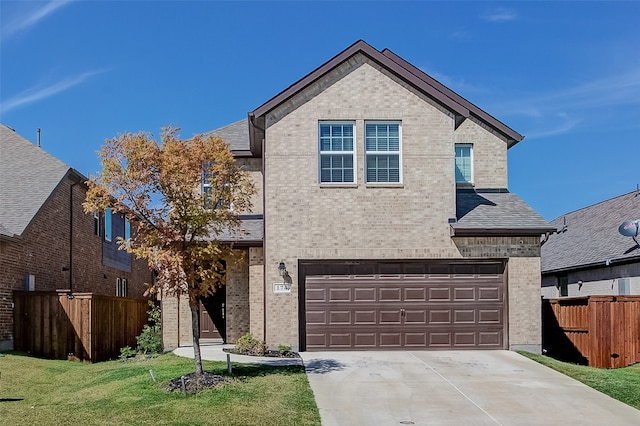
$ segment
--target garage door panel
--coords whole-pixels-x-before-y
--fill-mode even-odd
[[[451,301],[451,289],[448,287],[428,287],[428,302],[441,301]]]
[[[398,302],[402,301],[401,295],[402,293],[401,289],[397,287],[390,287],[392,288],[386,287],[388,288],[379,288],[379,297],[378,302]]]
[[[354,311],[354,325],[375,325],[377,322],[377,316],[375,310],[368,310],[366,311],[362,310]]]
[[[329,291],[329,302],[351,302],[351,288],[331,288]]]
[[[427,314],[426,310],[405,310],[404,317],[404,323],[412,325],[427,325]]]
[[[478,324],[500,324],[502,316],[502,311],[498,309],[487,310],[485,309],[479,309],[478,312]]]
[[[404,348],[423,349],[505,349],[505,295],[501,264],[464,265],[442,264],[416,264],[405,270],[406,274],[397,273],[397,265],[386,268],[383,274],[368,274],[345,276],[307,276],[305,283],[305,329],[307,350],[400,349]]]
[[[329,325],[352,325],[352,316],[351,318],[352,311],[348,310],[349,311],[336,311],[332,310],[329,314]]]
[[[428,316],[429,320],[428,323],[433,325],[438,324],[442,325],[443,324],[451,324],[451,309],[442,309],[438,310],[432,309],[428,311],[429,315]]]
[[[308,325],[315,324],[326,325],[327,323],[327,311],[321,310],[323,311],[315,311],[307,310],[306,315],[306,321]]]
[[[376,302],[376,287],[368,287],[366,288],[354,288],[354,302]]]
[[[402,319],[400,310],[399,309],[395,310],[379,310],[379,324],[383,325],[396,324],[401,324]]]
[[[459,287],[453,289],[453,301],[472,301],[476,300],[476,289],[473,287]]]

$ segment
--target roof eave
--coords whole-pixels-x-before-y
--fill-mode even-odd
[[[500,236],[540,236],[552,230],[552,228],[536,228],[538,227],[530,228],[468,228],[456,227],[450,226],[452,237]]]

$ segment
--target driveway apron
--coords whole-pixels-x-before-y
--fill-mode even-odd
[[[372,352],[309,352],[301,353],[324,426],[346,425],[640,425],[640,411],[609,397],[574,380],[511,351],[378,351]]]

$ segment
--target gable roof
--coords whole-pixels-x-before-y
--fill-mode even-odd
[[[554,219],[551,223],[558,228],[558,233],[551,235],[542,247],[541,260],[542,273],[547,273],[594,266],[605,266],[607,262],[611,263],[636,259],[640,262],[640,248],[632,238],[621,235],[618,229],[622,222],[629,220],[640,220],[640,194],[637,190],[566,214]]]
[[[257,156],[264,130],[264,116],[271,111],[324,76],[336,67],[356,54],[361,53],[382,66],[453,113],[456,118],[456,127],[460,125],[465,119],[473,116],[507,139],[508,148],[513,146],[525,137],[466,100],[417,68],[387,49],[380,52],[362,40],[355,43],[253,111],[248,113],[251,128],[250,132],[251,148],[252,152]]]
[[[77,179],[84,181],[85,177],[8,127],[0,123],[0,235],[12,237],[21,235],[46,201],[65,176],[73,173]]]
[[[456,223],[451,224],[453,236],[516,235],[520,236],[531,235],[539,236],[548,232],[555,231],[555,228],[551,225],[520,198],[516,194],[510,193],[505,189],[498,190],[458,190],[456,196]]]

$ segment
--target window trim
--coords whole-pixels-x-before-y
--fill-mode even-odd
[[[467,185],[473,186],[475,178],[474,159],[474,143],[454,143],[454,177],[456,185],[462,186]],[[469,147],[470,149],[469,155],[470,167],[470,179],[463,181],[458,181],[456,169],[457,165],[456,159],[458,158],[456,150],[459,147]]]
[[[381,186],[394,187],[403,186],[403,159],[402,120],[364,120],[364,137],[363,141],[364,155],[364,181],[367,186],[374,186],[378,187]],[[367,137],[366,129],[368,124],[398,124],[398,134],[399,140],[398,151],[367,151],[366,141]],[[384,155],[398,155],[399,171],[398,182],[374,182],[368,181],[367,174],[367,158],[370,152],[373,155],[377,154]]]
[[[317,128],[317,140],[318,158],[317,165],[318,169],[317,174],[318,184],[323,187],[337,187],[335,186],[350,187],[357,186],[358,179],[357,154],[357,132],[355,120],[319,120]],[[352,156],[353,172],[353,181],[333,182],[328,182],[322,181],[322,155],[350,155]],[[324,125],[351,125],[353,133],[352,137],[353,141],[352,149],[349,151],[323,151],[321,148],[321,127]]]

